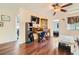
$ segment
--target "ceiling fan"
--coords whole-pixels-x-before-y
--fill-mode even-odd
[[[53,14],[53,15],[57,14],[55,13],[59,11],[63,12],[67,12],[68,11],[63,8],[65,7],[67,7],[73,4],[71,3],[70,3],[60,6],[59,3],[54,4],[52,5],[54,13]]]

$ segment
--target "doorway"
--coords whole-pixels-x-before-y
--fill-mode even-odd
[[[16,33],[17,41],[19,38],[19,21],[20,19],[18,15],[16,17]]]
[[[59,20],[54,20],[53,23],[53,36],[55,37],[59,37]]]

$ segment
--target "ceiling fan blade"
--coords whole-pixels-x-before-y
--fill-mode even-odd
[[[68,4],[61,6],[61,8],[66,7],[72,5],[72,3],[68,3]]]
[[[54,3],[52,6],[55,7]]]
[[[55,15],[57,13],[55,12],[52,14]]]
[[[58,2],[57,4],[56,2],[56,6],[59,6]]]
[[[68,10],[61,9],[62,12],[66,12]]]

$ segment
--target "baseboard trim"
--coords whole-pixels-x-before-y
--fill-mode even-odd
[[[19,40],[12,40],[14,41],[10,41],[0,42],[0,45],[10,43],[18,41]]]

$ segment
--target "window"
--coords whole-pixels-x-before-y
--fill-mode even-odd
[[[70,30],[79,30],[79,16],[75,16],[73,17],[68,17],[68,21],[67,28]]]
[[[76,30],[79,30],[79,22],[75,24]]]

